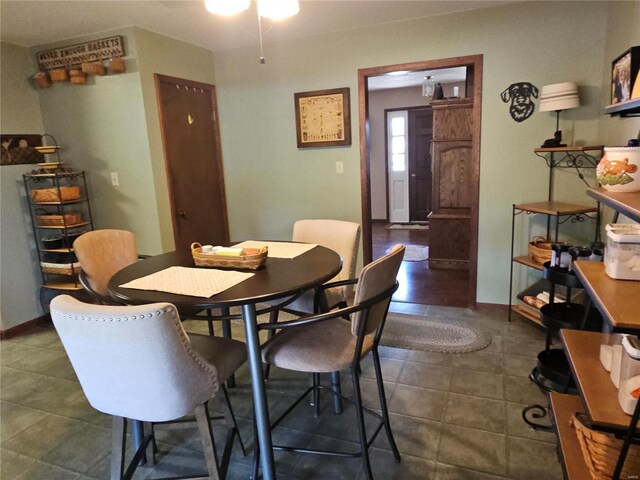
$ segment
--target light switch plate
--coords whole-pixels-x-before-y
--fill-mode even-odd
[[[112,172],[111,175],[111,181],[113,186],[119,186],[119,180],[118,175],[116,172]]]
[[[342,174],[344,171],[343,162],[341,161],[336,161],[336,173],[338,174]]]

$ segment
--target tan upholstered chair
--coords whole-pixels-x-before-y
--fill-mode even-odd
[[[216,451],[206,402],[221,388],[226,396],[231,435],[237,434],[238,430],[223,382],[246,361],[246,349],[244,343],[229,339],[184,333],[176,307],[166,302],[139,306],[113,306],[85,304],[67,295],[55,297],[51,304],[51,314],[54,324],[88,401],[95,409],[113,416],[111,479],[130,478],[150,442],[154,446],[155,453],[154,427],[159,423],[174,421],[194,411],[206,459],[209,478],[216,479],[223,476],[227,465],[220,465]],[[144,438],[125,473],[124,462],[127,419],[152,423],[150,434]],[[221,458],[227,458],[233,442],[229,442]]]
[[[321,245],[337,252],[343,260],[342,270],[329,282],[343,281],[354,278],[360,242],[360,224],[345,221],[326,219],[305,219],[296,221],[293,228],[292,240],[295,241]],[[326,311],[338,307],[345,307],[349,298],[353,291],[352,283],[330,289],[321,289],[308,291],[294,301],[286,305],[282,310],[294,314],[301,315]],[[278,322],[278,309],[270,314],[270,323]],[[334,377],[334,385],[339,391],[339,375],[337,372]],[[269,378],[269,366],[265,370],[265,377]],[[338,405],[336,409],[337,413],[342,408]],[[270,331],[270,338],[274,332]]]
[[[73,248],[81,267],[80,281],[85,289],[101,304],[112,304],[108,288],[108,284],[111,278],[115,273],[137,261],[138,257],[134,233],[125,230],[103,229],[88,232],[83,234],[74,241]]]
[[[330,282],[354,279],[360,240],[360,225],[352,222],[326,219],[307,219],[296,221],[293,228],[292,241],[318,244],[333,250],[339,254],[343,261],[342,270]],[[328,310],[339,306],[346,306],[346,302],[353,291],[352,285],[349,285],[325,290]],[[310,291],[303,295],[291,304],[287,305],[286,310],[305,313],[315,313],[320,311],[320,306],[314,303],[314,292]]]
[[[384,391],[378,348],[392,295],[398,287],[396,279],[404,254],[404,245],[395,245],[388,254],[364,267],[357,283],[353,306],[295,320],[260,325],[261,329],[280,329],[264,346],[262,352],[263,362],[289,370],[312,373],[315,377],[313,384],[293,406],[274,422],[273,428],[309,393],[313,393],[316,416],[319,412],[317,395],[320,388],[319,372],[334,372],[349,368],[352,376],[354,394],[360,443],[360,452],[349,454],[342,452],[332,452],[342,456],[362,456],[367,479],[373,478],[367,447],[373,442],[373,438],[367,439],[363,413],[367,412],[379,418],[382,422],[375,431],[373,437],[384,427],[396,460],[401,461],[391,430]],[[368,353],[372,354],[376,375],[381,411],[379,415],[363,407],[360,388],[360,362]],[[311,453],[323,452],[287,446],[274,448]]]

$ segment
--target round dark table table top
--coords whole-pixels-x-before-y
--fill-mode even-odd
[[[144,259],[129,266],[116,273],[109,282],[109,290],[114,299],[129,304],[137,304],[161,302],[168,302],[180,307],[205,309],[210,308],[227,307],[259,303],[277,299],[300,293],[325,283],[340,272],[342,265],[342,260],[336,252],[325,247],[318,246],[292,259],[274,258],[269,257],[264,265],[256,270],[242,270],[256,275],[226,290],[208,298],[174,294],[166,292],[123,288],[119,285],[173,266],[196,267],[190,252],[171,252]]]

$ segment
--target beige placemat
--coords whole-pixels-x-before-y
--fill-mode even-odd
[[[119,287],[143,290],[152,290],[207,298],[230,288],[253,276],[253,273],[208,269],[181,267],[176,266],[165,269],[119,286]]]
[[[285,258],[292,259],[316,247],[318,245],[316,244],[282,242],[276,242],[262,241],[248,240],[233,246],[235,247],[248,248],[261,248],[264,246],[268,246],[268,256],[274,258]]]

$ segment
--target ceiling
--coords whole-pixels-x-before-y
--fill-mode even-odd
[[[421,71],[402,71],[368,78],[368,88],[370,91],[377,90],[421,86],[426,75],[432,75],[435,83],[442,83],[444,84],[458,82],[464,82],[466,78],[466,67],[457,67],[455,68],[444,68],[435,70]]]
[[[255,2],[243,13],[230,17],[212,15],[206,11],[202,0],[58,0],[51,1],[29,0],[0,0],[0,40],[26,47],[32,47],[134,25],[173,38],[214,51],[256,45],[256,60],[259,55],[258,23]],[[300,14],[278,23],[268,19],[262,19],[264,43],[315,35],[456,12],[498,6],[519,0],[429,1],[409,0],[300,0]],[[437,82],[446,83],[464,81],[466,73],[464,68],[423,72],[406,72],[396,75],[383,75],[369,79],[369,90],[420,86],[425,75],[432,74]]]
[[[259,44],[256,8],[254,2],[249,10],[232,17],[223,17],[211,15],[206,11],[202,0],[163,1],[159,0],[134,1],[128,0],[92,0],[60,1],[0,0],[0,40],[27,47],[36,46],[132,25],[214,51]],[[300,14],[279,22],[263,19],[263,34],[265,43],[375,25],[501,5],[514,2],[487,0],[464,1],[344,0],[300,0]]]

